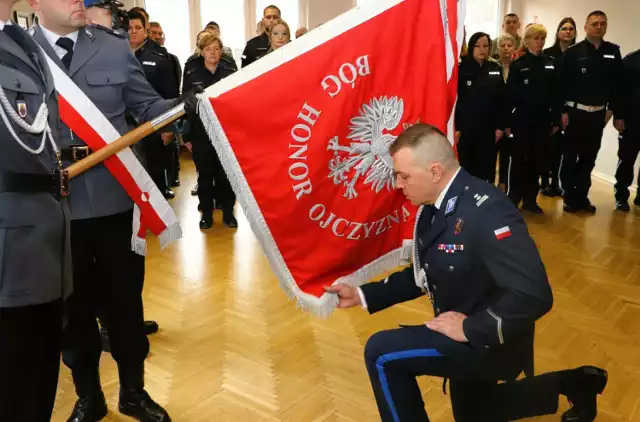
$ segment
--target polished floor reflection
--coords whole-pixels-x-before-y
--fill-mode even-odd
[[[174,422],[212,421],[379,421],[362,357],[364,343],[373,332],[403,323],[422,323],[431,313],[427,299],[415,301],[371,317],[359,309],[334,313],[328,320],[316,319],[297,309],[281,290],[260,247],[239,208],[237,212],[239,230],[225,229],[218,211],[213,229],[202,233],[198,226],[197,198],[189,195],[197,177],[188,156],[184,157],[181,187],[172,203],[181,220],[185,238],[161,253],[155,239],[150,242],[144,298],[146,318],[158,320],[160,332],[151,336],[151,353],[147,361],[147,389],[170,413]],[[640,421],[640,208],[627,215],[615,212],[611,186],[595,181],[592,198],[599,211],[595,216],[562,214],[562,201],[542,198],[540,204],[546,212],[544,216],[526,216],[549,273],[555,296],[554,310],[537,324],[536,373],[585,364],[605,366],[611,380],[600,401],[599,421]],[[442,394],[440,381],[423,377],[419,380],[432,421],[452,421],[449,397]],[[105,353],[101,366],[102,379],[110,411],[106,421],[133,421],[117,412],[118,380],[114,361]],[[76,398],[69,372],[63,366],[53,421],[66,421]],[[558,421],[560,416],[548,416],[538,421]],[[565,401],[560,401],[561,412],[569,406]]]

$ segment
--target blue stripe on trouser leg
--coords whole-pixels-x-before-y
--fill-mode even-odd
[[[402,359],[407,359],[421,357],[440,357],[444,356],[435,349],[418,349],[416,350],[408,350],[390,353],[380,356],[376,361],[376,365],[381,386],[386,400],[393,417],[394,422],[401,422],[394,404],[384,370],[384,364]]]

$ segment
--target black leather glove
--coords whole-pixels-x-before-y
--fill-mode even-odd
[[[184,103],[184,107],[185,111],[188,115],[196,115],[198,106],[198,98],[195,96],[203,92],[202,86],[194,86],[191,90],[186,93],[184,93],[178,98],[174,101],[173,105],[176,106],[180,104],[180,103]]]

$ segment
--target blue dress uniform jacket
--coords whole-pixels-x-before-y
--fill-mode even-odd
[[[125,118],[125,111],[129,112],[140,122],[148,121],[168,110],[172,104],[172,100],[163,100],[148,83],[139,62],[131,51],[128,41],[112,31],[106,31],[95,25],[79,30],[78,39],[70,67],[67,73],[77,86],[82,90],[113,125],[121,135],[130,131]],[[85,219],[114,215],[133,209],[133,203],[124,189],[111,174],[104,165],[99,164],[70,182],[70,190],[74,192],[70,201],[72,220]],[[61,61],[37,24],[30,30],[35,40],[61,69],[65,69]],[[74,137],[66,126],[60,122],[62,148],[84,143],[82,140]]]
[[[413,267],[393,274],[384,281],[366,284],[361,287],[370,313],[377,312],[398,303],[418,298],[426,293],[431,297],[435,316],[447,311],[456,311],[469,316],[463,323],[464,332],[469,342],[464,351],[467,357],[469,346],[480,364],[503,379],[514,379],[523,369],[528,373],[532,371],[534,322],[552,308],[552,292],[536,246],[530,236],[522,216],[509,199],[498,189],[471,176],[461,169],[451,185],[439,210],[423,206],[418,223]],[[440,353],[453,359],[457,358],[461,343],[446,341],[437,349]],[[415,274],[423,281],[423,289],[417,286]]]
[[[0,308],[20,307],[48,303],[68,296],[72,289],[72,279],[69,228],[69,212],[66,199],[58,200],[50,193],[28,193],[0,192]],[[48,121],[55,141],[59,141],[57,100],[53,81],[44,57],[25,31],[24,36],[25,41],[34,53],[31,57],[6,34],[0,30],[0,84],[11,107],[18,113],[23,112],[27,123],[31,124],[45,98],[49,113]],[[0,173],[51,174],[56,168],[56,157],[54,151],[48,140],[40,154],[34,155],[22,148],[9,132],[4,122],[0,120]],[[37,149],[42,140],[42,134],[29,134],[11,122],[12,127],[18,137],[30,148]]]

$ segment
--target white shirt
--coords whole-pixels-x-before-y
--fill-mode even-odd
[[[67,50],[57,45],[56,42],[63,37],[55,33],[40,25],[40,27],[46,39],[47,39],[58,56],[61,60],[67,53]],[[78,38],[78,30],[66,35],[65,37],[70,39],[74,42],[73,49],[75,50]]]
[[[454,180],[457,176],[460,171],[461,167],[460,166],[456,172],[442,191],[434,204],[434,207],[439,210],[440,209],[448,191],[450,188]],[[357,289],[359,294],[363,309],[367,309],[367,304],[365,296],[361,288],[359,286]],[[388,280],[388,277],[385,281],[385,284]]]
[[[460,171],[460,166],[453,176],[440,194],[435,203],[434,204],[435,208],[439,210],[445,198],[447,193],[451,186],[454,180]]]
[[[5,22],[0,20],[0,31],[3,31],[6,24],[7,25],[12,25],[12,22],[10,20]]]

